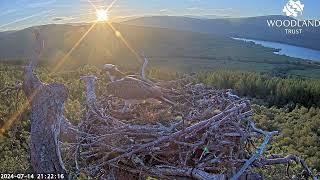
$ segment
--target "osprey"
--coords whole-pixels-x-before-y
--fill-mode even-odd
[[[124,77],[118,80],[114,80],[112,76],[111,77],[109,72],[108,74],[110,78],[111,82],[111,83],[107,84],[107,93],[115,96],[124,100],[125,101],[125,105],[122,111],[122,112],[126,112],[128,108],[129,108],[131,104],[137,101],[143,101],[149,99],[155,99],[160,101],[165,102],[171,105],[175,105],[175,103],[171,101],[164,97],[164,95],[159,87],[150,84],[141,80],[131,77]]]
[[[145,69],[148,63],[148,59],[144,56],[144,62],[141,69],[140,75],[127,75],[119,70],[114,64],[106,64],[104,65],[104,69],[106,69],[108,74],[109,78],[114,81],[126,77],[130,77],[138,79],[146,82],[152,84],[154,84],[155,83],[148,79],[147,78],[145,74]]]
[[[105,70],[106,68],[107,72],[107,73],[111,81],[119,80],[120,79],[127,76],[127,75],[119,70],[115,65],[111,64],[105,64],[104,67]]]

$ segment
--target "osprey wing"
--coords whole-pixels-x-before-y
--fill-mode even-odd
[[[124,78],[119,80],[108,84],[108,89],[107,87],[108,93],[109,93],[120,98],[127,99],[135,99],[139,100],[144,99],[159,97],[159,93],[160,95],[162,93],[152,86],[140,80],[134,78],[126,77]]]

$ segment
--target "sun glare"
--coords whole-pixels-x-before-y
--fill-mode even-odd
[[[107,10],[98,10],[96,11],[97,21],[101,22],[106,21],[108,21],[108,14]]]

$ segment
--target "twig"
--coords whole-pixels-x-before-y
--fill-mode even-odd
[[[190,177],[194,178],[198,180],[220,180],[225,179],[225,175],[223,174],[210,174],[206,172],[196,168],[185,168],[171,167],[167,167],[163,166],[165,167],[157,167],[154,169],[151,170],[161,174],[169,176],[177,176],[186,177]]]
[[[296,155],[291,154],[284,157],[279,156],[274,158],[272,157],[268,158],[264,158],[262,159],[256,163],[256,167],[261,167],[269,165],[282,164],[290,163],[290,161],[294,161],[299,164],[307,171],[309,177],[310,176],[314,179],[312,180],[317,180],[317,177],[313,175],[312,171],[310,169],[305,162],[304,159],[302,159],[296,156]]]
[[[266,132],[260,129],[256,128],[255,124],[251,121],[249,122],[252,128],[256,131],[264,135],[265,135],[264,141],[263,142],[258,148],[256,151],[256,153],[248,160],[246,162],[241,168],[231,179],[232,180],[237,180],[247,169],[257,158],[261,155],[268,144],[273,135],[274,135],[278,134],[278,131],[270,132]]]
[[[150,143],[145,144],[136,149],[119,156],[108,161],[107,163],[111,163],[116,162],[122,158],[131,156],[131,155],[140,151],[146,148],[153,146],[157,144],[162,143],[175,139],[183,134],[187,134],[200,127],[202,127],[215,121],[218,119],[219,119],[232,112],[236,111],[240,108],[243,108],[244,104],[243,104],[239,106],[241,107],[235,107],[227,111],[222,112],[219,114],[209,119],[198,123],[185,129],[186,130],[179,131],[169,136],[162,137],[157,140]]]

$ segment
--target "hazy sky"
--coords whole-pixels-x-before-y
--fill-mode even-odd
[[[117,0],[114,4],[110,11],[110,17],[115,18],[154,15],[168,15],[183,16],[183,15],[213,18],[217,16],[226,17],[235,17],[254,16],[282,14],[283,7],[289,0]],[[91,4],[86,0],[0,0],[0,30],[19,29],[35,25],[53,23],[89,22],[95,20],[95,11]],[[320,19],[320,0],[300,0],[305,6],[302,18]],[[92,3],[99,8],[107,7],[113,0],[91,0]]]

